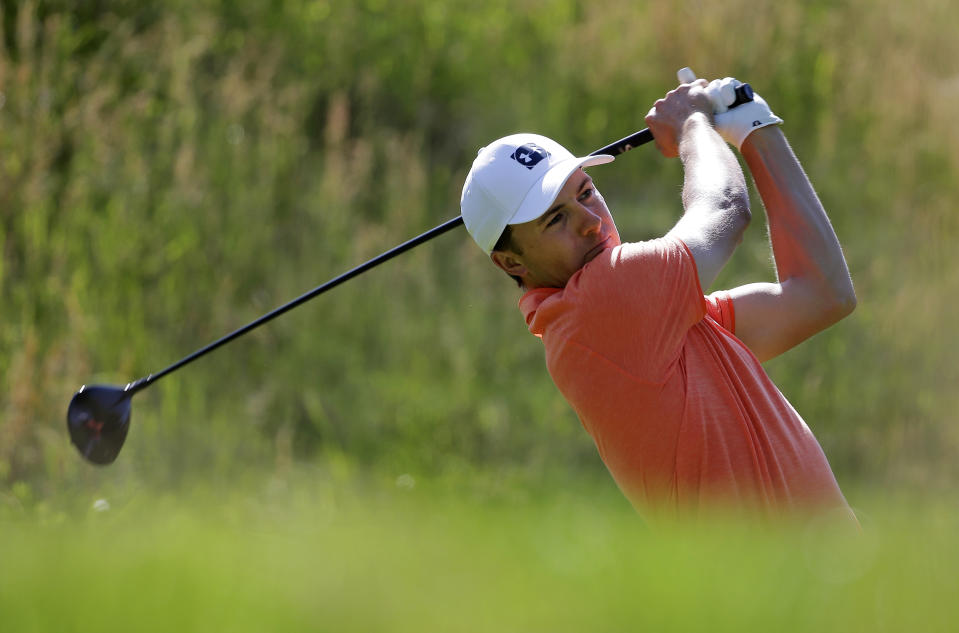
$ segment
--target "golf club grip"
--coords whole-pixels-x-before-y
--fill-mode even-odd
[[[734,108],[745,103],[750,102],[754,100],[754,93],[749,83],[743,83],[735,88],[736,100],[728,107]]]

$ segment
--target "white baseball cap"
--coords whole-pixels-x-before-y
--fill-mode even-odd
[[[461,212],[467,229],[474,241],[489,255],[507,225],[524,223],[536,219],[548,210],[572,173],[578,168],[607,163],[615,159],[610,155],[576,157],[560,144],[544,136],[526,133],[503,136],[480,150],[465,181],[461,198]]]

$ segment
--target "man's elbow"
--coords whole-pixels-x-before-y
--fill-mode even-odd
[[[723,206],[729,233],[734,239],[736,245],[742,242],[743,236],[751,221],[752,217],[748,193],[745,189],[734,187],[726,192],[725,198]]]
[[[853,285],[850,279],[846,277],[843,283],[838,284],[831,287],[826,298],[825,305],[825,315],[830,324],[835,323],[850,315],[855,309],[857,305],[857,299]]]
[[[748,195],[744,195],[744,199],[741,204],[737,206],[737,215],[736,217],[739,228],[740,226],[739,232],[740,240],[748,227],[752,219],[752,215],[749,203]]]

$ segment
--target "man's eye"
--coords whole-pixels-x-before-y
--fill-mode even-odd
[[[587,188],[582,192],[580,196],[580,200],[583,201],[587,200],[592,197],[593,194],[595,190],[592,188]]]
[[[561,220],[563,214],[559,213],[555,213],[550,219],[547,224],[547,227],[551,226],[557,223]]]

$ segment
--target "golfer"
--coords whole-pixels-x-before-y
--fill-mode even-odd
[[[729,111],[723,105],[739,82],[728,78],[680,85],[654,104],[645,119],[663,156],[680,158],[683,166],[682,217],[661,239],[624,244],[604,199],[584,168],[614,160],[611,156],[576,157],[547,137],[531,134],[508,135],[481,149],[466,179],[460,204],[465,224],[477,244],[526,291],[518,303],[531,333],[543,340],[548,371],[594,441],[600,455],[622,492],[643,515],[681,516],[728,509],[778,516],[833,510],[851,513],[821,448],[808,426],[768,377],[760,363],[782,353],[851,313],[856,303],[852,282],[836,235],[819,200],[780,128],[781,121],[761,97]],[[744,174],[728,143],[741,152],[765,205],[778,281],[754,283],[704,295],[740,241],[751,217]]]

